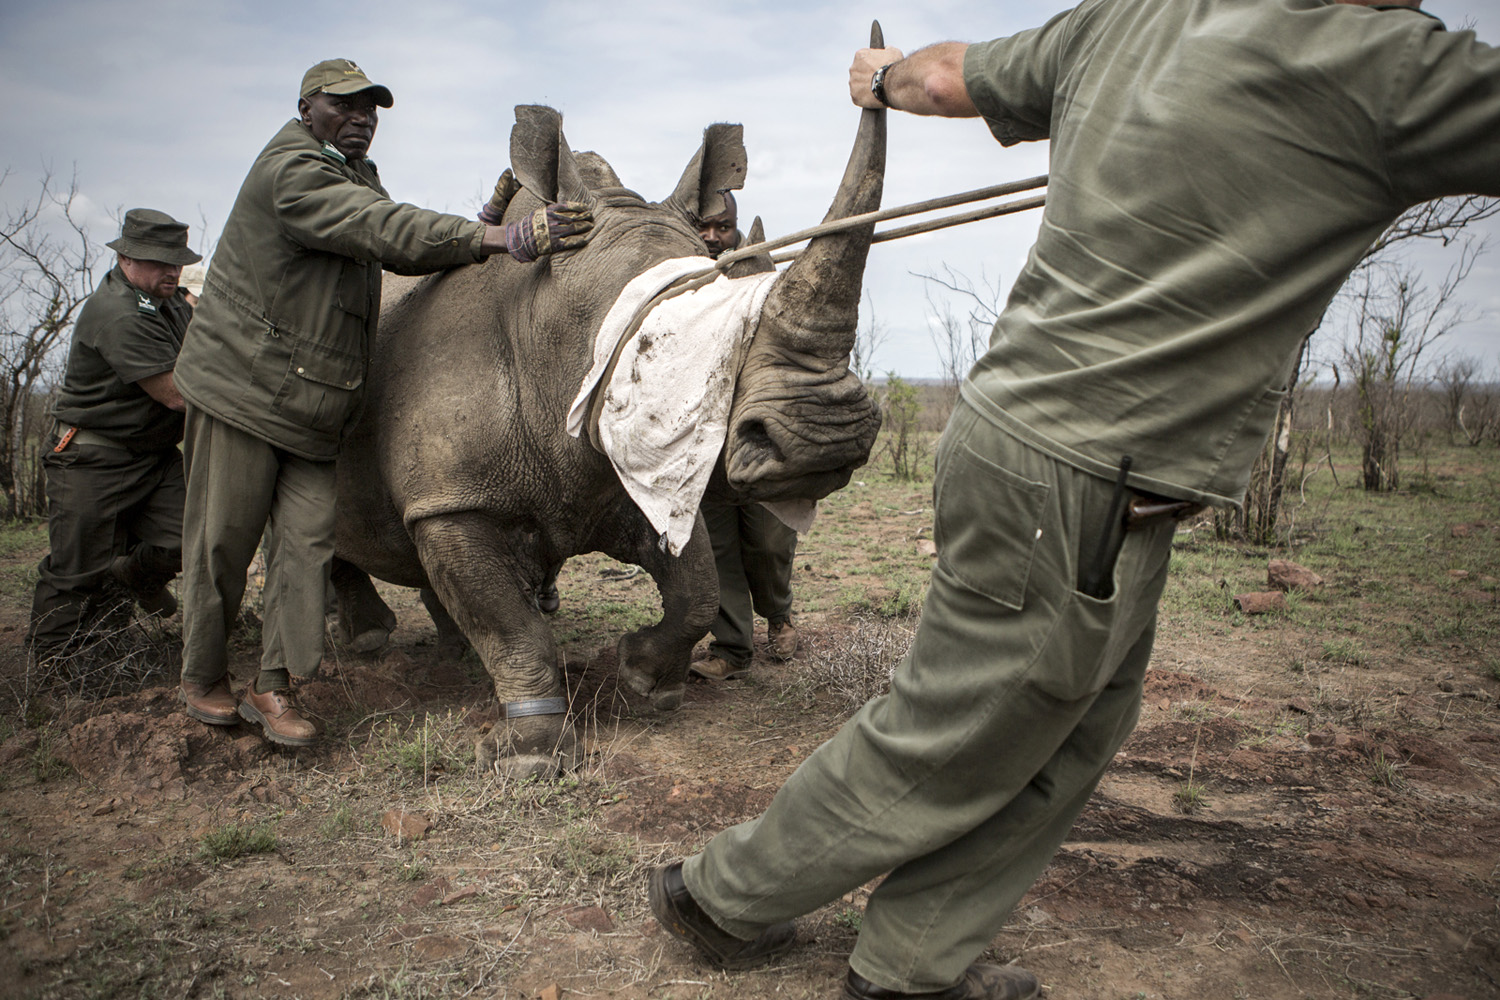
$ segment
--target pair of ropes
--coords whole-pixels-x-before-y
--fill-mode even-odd
[[[768,253],[820,236],[889,220],[1001,197],[1047,186],[1047,174],[928,200],[907,205],[874,211],[827,222],[780,237],[724,253],[714,263],[714,270],[722,270],[735,261]],[[871,242],[878,243],[1041,207],[1045,202],[1045,194],[983,207],[875,233]],[[795,258],[801,250],[772,254],[772,262],[779,263]]]

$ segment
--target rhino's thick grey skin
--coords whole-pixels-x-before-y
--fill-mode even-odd
[[[483,660],[501,704],[566,695],[550,630],[535,597],[569,556],[598,550],[646,569],[658,584],[664,609],[661,620],[618,641],[618,666],[624,684],[660,710],[680,706],[692,645],[707,632],[718,606],[714,562],[701,518],[679,558],[662,553],[656,533],[623,490],[605,457],[564,431],[565,414],[591,362],[594,334],[625,283],[662,259],[706,253],[688,217],[714,207],[719,189],[740,187],[746,162],[739,126],[714,125],[668,201],[652,204],[625,188],[598,155],[570,152],[553,109],[521,106],[512,136],[512,167],[527,189],[508,206],[507,221],[557,198],[591,203],[596,225],[589,245],[527,266],[504,256],[412,282],[391,281],[374,346],[364,408],[338,462],[337,582],[345,630],[370,646],[393,621],[365,574],[423,591],[451,648],[454,622]],[[867,458],[879,426],[878,410],[848,367],[871,228],[818,239],[774,286],[735,393],[724,457],[711,488],[753,499],[820,498],[843,485]],[[576,763],[580,745],[566,714],[502,719],[480,747],[481,762],[512,776],[550,774]],[[847,173],[829,219],[878,208],[884,163],[884,113],[866,110]]]

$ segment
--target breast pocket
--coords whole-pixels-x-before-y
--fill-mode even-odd
[[[363,319],[369,316],[372,297],[371,290],[370,266],[349,259],[342,264],[337,293],[337,303],[340,310]]]

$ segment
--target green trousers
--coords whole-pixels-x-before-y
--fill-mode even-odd
[[[47,478],[49,552],[39,565],[31,618],[30,640],[40,655],[60,650],[101,623],[102,616],[127,597],[109,595],[110,565],[117,555],[127,555],[129,573],[148,589],[167,584],[180,568],[184,489],[182,456],[175,447],[139,454],[120,448],[72,442],[56,453],[54,438],[43,460]],[[123,609],[128,620],[128,603]]]
[[[259,691],[287,687],[290,675],[309,678],[316,673],[324,651],[325,595],[334,545],[335,463],[302,459],[189,406],[187,411],[185,447],[187,487],[183,543],[183,679],[209,685],[228,673],[227,637],[237,615],[246,584],[246,574],[264,532],[270,529],[263,614],[261,670],[256,683]]]
[[[742,666],[753,658],[753,616],[758,614],[773,624],[790,620],[792,605],[791,579],[798,533],[760,504],[726,504],[705,499],[700,506],[712,543],[720,590],[720,609],[711,629],[714,639],[708,651],[734,666]]]
[[[1136,720],[1170,553],[1172,522],[1127,535],[1113,568],[1114,592],[1105,600],[1083,595],[1075,585],[1106,526],[1113,484],[1091,477],[1016,440],[961,403],[939,446],[935,493],[938,560],[913,646],[894,674],[890,693],[870,701],[792,775],[762,817],[720,833],[683,867],[688,890],[716,922],[735,935],[751,938],[770,924],[805,914],[884,874],[868,903],[850,966],[878,986],[907,992],[939,990],[953,984],[995,937],[1019,899],[1045,868]]]

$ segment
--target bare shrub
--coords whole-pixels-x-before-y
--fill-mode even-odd
[[[175,683],[181,669],[180,634],[176,626],[156,615],[130,619],[132,605],[128,598],[117,598],[117,603],[99,616],[93,625],[75,635],[65,651],[40,656],[30,655],[18,679],[5,679],[21,717],[26,720],[43,699],[63,696],[93,703],[165,683]]]
[[[931,311],[930,320],[936,322],[931,334],[941,367],[938,423],[945,423],[956,405],[961,384],[978,360],[987,350],[993,327],[1003,308],[1005,294],[998,277],[992,280],[982,272],[978,284],[962,272],[945,263],[940,274],[911,273],[929,283],[925,293]],[[934,298],[932,285],[939,286],[954,295],[939,300]],[[966,312],[961,317],[952,304],[955,295]]]
[[[93,271],[101,252],[76,214],[81,200],[75,179],[65,190],[56,187],[50,174],[43,176],[36,195],[0,212],[0,486],[6,519],[45,512],[43,481],[38,455],[50,423],[46,416],[46,385],[58,377],[69,333],[77,314],[94,288]]]
[[[835,696],[845,716],[851,715],[866,702],[889,691],[891,675],[909,650],[917,625],[917,617],[891,618],[872,615],[863,615],[854,618],[854,628],[814,650],[808,670],[808,680]]]
[[[889,456],[895,478],[907,482],[920,481],[929,465],[928,461],[927,442],[920,432],[921,403],[918,388],[892,372],[888,376],[880,394],[882,414],[882,437],[885,451]]]
[[[1457,289],[1471,271],[1477,251],[1466,246],[1458,262],[1439,285],[1429,287],[1414,270],[1397,266],[1372,266],[1363,270],[1352,297],[1353,307],[1342,355],[1343,367],[1351,376],[1358,398],[1363,487],[1370,491],[1390,491],[1400,488],[1399,459],[1402,445],[1410,439],[1417,412],[1416,400],[1432,372],[1431,349],[1435,342],[1472,316],[1455,299]]]
[[[885,343],[888,337],[888,327],[879,321],[872,294],[866,289],[866,300],[868,307],[868,322],[859,326],[856,331],[855,343],[851,352],[850,369],[866,384],[873,383],[875,375],[874,359]]]

